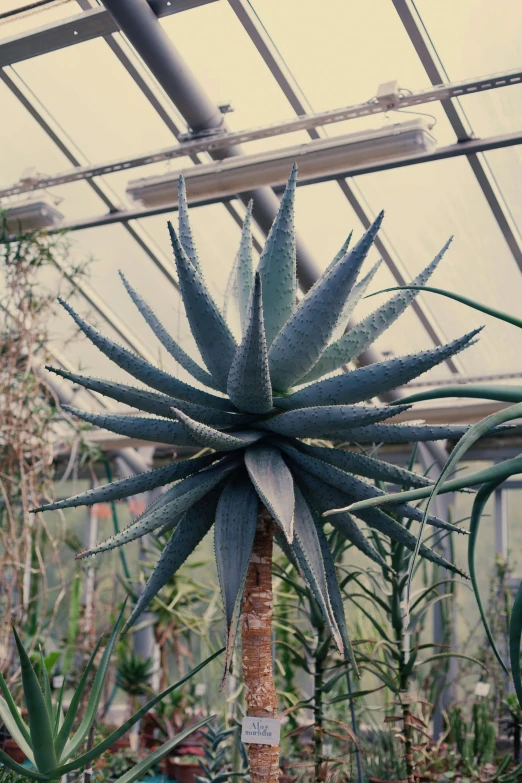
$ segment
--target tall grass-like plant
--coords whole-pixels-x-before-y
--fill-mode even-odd
[[[211,453],[122,480],[43,508],[65,508],[122,498],[165,485],[172,486],[126,529],[82,555],[86,556],[119,547],[154,531],[174,530],[128,622],[128,628],[213,526],[215,551],[225,610],[229,667],[237,620],[241,616],[243,670],[249,716],[275,718],[277,707],[272,668],[272,549],[274,535],[297,563],[320,608],[334,642],[343,656],[351,656],[342,599],[319,513],[335,505],[332,496],[347,503],[384,494],[365,479],[424,488],[430,481],[382,461],[358,454],[307,445],[306,438],[338,438],[355,443],[428,441],[460,437],[468,428],[381,423],[406,407],[368,404],[368,400],[404,384],[466,348],[477,336],[476,330],[445,345],[335,375],[338,370],[361,354],[412,302],[417,292],[401,292],[345,333],[352,311],[372,278],[357,278],[382,222],[382,212],[351,250],[349,237],[322,276],[303,299],[297,302],[296,248],[293,218],[296,171],[294,167],[256,270],[253,261],[250,208],[246,215],[235,270],[243,337],[238,344],[205,283],[189,222],[184,183],[180,181],[178,231],[168,224],[185,311],[202,360],[198,363],[184,351],[127,279],[122,282],[138,310],[164,347],[199,384],[191,385],[158,368],[103,336],[62,302],[80,329],[114,363],[150,388],[145,389],[54,369],[63,377],[142,411],[145,415],[102,414],[74,411],[83,420],[129,437],[170,444],[206,447]],[[252,783],[270,783],[278,780],[278,746],[249,745]],[[417,538],[384,512],[373,509],[357,515],[369,527],[414,549]],[[374,562],[383,559],[352,517],[348,515],[333,525]],[[412,284],[425,284],[446,251],[449,242]],[[453,569],[437,552],[421,545],[420,555]],[[405,502],[400,515],[421,521],[422,512]],[[430,514],[429,524],[448,529],[448,523]]]
[[[471,581],[486,634],[497,659],[503,670],[508,674],[506,663],[498,650],[485,613],[476,578],[475,550],[481,519],[488,500],[498,487],[511,476],[522,473],[522,455],[504,461],[489,468],[465,475],[457,479],[446,480],[476,441],[499,426],[522,417],[522,387],[497,384],[443,387],[408,396],[403,400],[407,403],[444,398],[476,398],[516,403],[479,421],[464,434],[453,450],[433,487],[418,489],[405,493],[387,494],[377,500],[372,499],[352,504],[347,508],[353,513],[373,507],[428,498],[422,526],[429,518],[429,513],[437,494],[451,491],[468,486],[480,486],[473,504],[470,526],[470,534],[468,550],[468,562]],[[522,587],[521,583],[514,601],[509,624],[509,654],[514,685],[519,703],[522,708],[522,674],[520,661],[522,633]],[[516,327],[522,330],[522,319],[494,308],[489,307],[467,297],[442,289],[429,287],[423,284],[390,289],[386,289],[382,293],[394,290],[431,292],[443,296]],[[421,526],[416,553],[421,545],[422,530]]]
[[[28,724],[23,718],[11,695],[4,678],[0,674],[0,716],[9,733],[35,768],[24,768],[0,749],[0,760],[7,768],[29,780],[45,782],[56,781],[68,773],[88,767],[108,749],[164,697],[187,681],[219,653],[214,654],[184,677],[153,698],[99,744],[82,752],[82,748],[92,729],[97,713],[112,653],[123,622],[123,609],[109,639],[92,682],[89,682],[101,639],[92,654],[66,711],[62,707],[64,687],[60,692],[58,700],[53,703],[49,676],[43,658],[40,665],[41,675],[39,679],[28,655],[15,630],[14,632],[21,671],[23,690],[28,717]],[[133,783],[139,779],[191,733],[207,723],[211,718],[206,718],[172,738],[119,779],[119,783]],[[80,706],[86,692],[88,696],[83,714],[80,714]]]

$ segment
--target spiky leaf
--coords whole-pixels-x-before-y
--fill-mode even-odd
[[[275,337],[292,313],[295,307],[297,290],[296,279],[296,247],[294,227],[294,204],[297,175],[297,166],[294,164],[275,220],[271,228],[259,261],[259,271],[262,283],[263,307],[265,318],[266,343],[270,346]]]
[[[192,437],[194,442],[218,451],[232,450],[243,448],[253,442],[257,441],[262,437],[262,433],[251,430],[231,432],[221,432],[198,422],[173,407],[174,413],[178,418],[182,426],[186,430],[188,437]]]
[[[275,338],[269,350],[270,375],[275,388],[281,391],[288,390],[313,367],[327,346],[347,298],[354,285],[359,272],[382,221],[382,212],[351,252],[348,252],[340,261],[318,280],[283,326]]]
[[[123,283],[129,295],[139,311],[153,332],[173,358],[191,375],[201,383],[211,388],[218,388],[212,376],[192,359],[181,347],[166,329],[147,302],[141,296],[131,285],[126,278],[124,274],[120,271],[119,273]]]
[[[345,651],[337,618],[334,615],[330,597],[321,546],[319,540],[316,526],[311,512],[299,488],[295,486],[295,514],[294,537],[291,547],[297,558],[304,577],[308,583],[323,613],[332,634],[333,639],[341,654]]]
[[[274,398],[274,405],[280,408],[289,409],[327,405],[351,404],[380,395],[406,383],[467,347],[481,330],[476,329],[460,338],[442,346],[429,350],[372,364],[350,372],[314,383],[288,396]]]
[[[256,273],[253,291],[249,308],[249,314],[242,341],[238,347],[231,366],[228,378],[227,389],[228,394],[233,403],[241,410],[249,413],[262,414],[268,413],[273,408],[272,389],[268,361],[268,354],[264,326],[260,275]]]
[[[307,453],[333,465],[347,472],[377,481],[381,481],[414,487],[424,487],[433,485],[433,481],[426,477],[384,461],[362,454],[337,448],[311,446],[306,444],[297,444],[297,447]]]
[[[159,369],[140,357],[105,337],[93,327],[85,321],[65,302],[59,298],[58,300],[71,316],[82,331],[95,346],[119,367],[147,385],[161,392],[190,402],[223,409],[229,409],[229,403],[224,399],[192,387]]]
[[[217,488],[209,492],[189,509],[184,515],[163,550],[153,570],[123,631],[124,634],[134,623],[154,598],[177,571],[212,527],[221,490]]]
[[[63,500],[48,504],[32,510],[36,512],[76,507],[82,505],[90,505],[133,496],[179,480],[199,471],[208,466],[218,458],[214,455],[206,455],[198,458],[186,460],[122,479],[87,491]]]
[[[251,200],[248,205],[242,228],[239,250],[237,255],[235,264],[237,279],[238,303],[241,327],[243,334],[247,326],[250,304],[254,282],[253,263],[252,228],[252,217],[253,201]]]
[[[191,476],[178,483],[162,496],[160,500],[148,509],[126,528],[95,547],[79,554],[76,558],[81,558],[104,551],[108,551],[137,539],[157,528],[163,527],[175,518],[186,511],[218,484],[229,472],[237,468],[237,462],[227,460],[195,476]]]
[[[201,355],[206,366],[221,390],[225,392],[228,374],[236,349],[236,344],[228,326],[208,290],[200,273],[189,260],[170,222],[169,229],[176,262],[178,277],[187,316],[191,330]]]
[[[281,529],[289,543],[293,538],[294,500],[294,492],[292,475],[278,449],[268,444],[260,444],[248,448],[245,453],[245,463],[251,479],[262,501]]]
[[[234,639],[233,618],[239,607],[241,601],[255,535],[259,506],[259,498],[246,472],[241,472],[232,477],[225,486],[218,503],[215,520],[214,540],[216,563],[224,606],[227,632],[227,664],[230,658]]]
[[[67,405],[62,405],[62,409],[83,420],[100,427],[130,438],[134,438],[154,443],[158,442],[176,445],[198,445],[198,441],[188,433],[186,428],[178,422],[150,417],[140,417],[127,415],[109,414],[98,414],[76,409]]]
[[[183,175],[180,175],[178,179],[178,230],[181,244],[187,256],[195,268],[199,268],[199,260],[190,223],[185,181]]]
[[[391,417],[408,409],[408,406],[384,406],[380,407],[365,405],[333,405],[319,407],[301,408],[283,413],[260,423],[260,427],[282,435],[301,438],[308,437],[319,438],[338,437],[338,433],[348,427],[362,427]]]
[[[317,363],[306,377],[306,382],[314,380],[335,370],[356,358],[399,318],[419,293],[417,290],[401,291],[401,292],[369,315],[335,343],[328,346]],[[412,285],[419,286],[425,284],[434,272],[452,241],[451,237],[443,248],[427,268],[422,271],[412,282]]]

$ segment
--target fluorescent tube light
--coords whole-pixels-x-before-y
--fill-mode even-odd
[[[379,129],[316,140],[300,145],[252,155],[244,155],[209,164],[200,165],[181,171],[172,171],[163,175],[129,181],[126,192],[131,200],[146,207],[153,207],[177,203],[177,180],[180,172],[185,176],[188,200],[200,201],[225,197],[258,187],[284,185],[293,163],[298,162],[300,179],[304,180],[324,175],[335,175],[354,167],[433,151],[436,147],[436,139],[429,133],[434,123],[425,117],[400,123],[387,125]]]
[[[39,193],[37,196],[14,202],[0,204],[0,209],[5,210],[5,226],[8,232],[15,235],[21,231],[28,231],[48,229],[57,227],[63,222],[64,216],[62,212],[57,209],[55,198],[46,193]]]

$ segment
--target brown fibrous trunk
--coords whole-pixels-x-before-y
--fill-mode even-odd
[[[256,532],[244,590],[241,618],[242,644],[242,669],[246,692],[247,716],[266,718],[277,718],[277,699],[273,672],[272,651],[272,615],[273,611],[272,570],[273,521],[266,511],[261,511],[258,518]],[[279,765],[279,746],[249,744],[250,777],[251,783],[277,783],[280,774]]]

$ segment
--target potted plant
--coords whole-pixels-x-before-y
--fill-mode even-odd
[[[0,673],[0,716],[12,737],[28,758],[33,768],[24,767],[0,749],[0,761],[9,769],[25,778],[43,783],[53,783],[69,773],[89,765],[106,751],[168,693],[181,685],[213,658],[215,654],[165,691],[155,696],[104,740],[90,749],[83,751],[83,747],[95,720],[115,643],[123,622],[123,608],[111,634],[93,680],[89,685],[89,693],[81,721],[76,726],[76,718],[92,672],[95,657],[101,642],[101,638],[90,658],[65,714],[62,710],[63,689],[57,700],[53,702],[49,675],[44,665],[40,666],[41,678],[39,679],[27,652],[14,629],[24,695],[29,719],[27,725],[14,701],[3,677]],[[174,747],[192,732],[188,729],[167,742],[155,752],[146,756],[129,772],[124,775],[125,783],[133,783],[138,780],[172,751]],[[194,728],[198,728],[208,722],[209,718],[199,722]]]
[[[185,754],[184,755],[168,756],[166,760],[166,772],[167,776],[170,780],[174,780],[178,783],[195,783],[195,776],[202,773],[201,764],[200,766],[201,756],[197,755]]]

